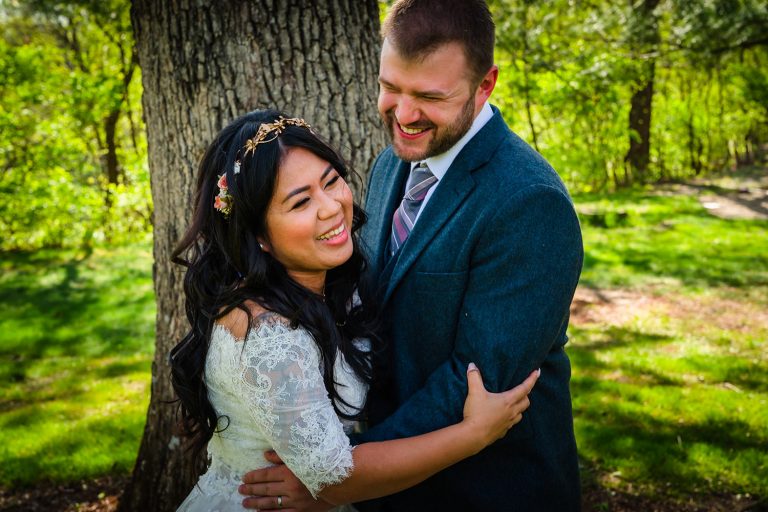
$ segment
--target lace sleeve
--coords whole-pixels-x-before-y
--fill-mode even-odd
[[[340,482],[350,474],[353,466],[352,448],[328,396],[321,373],[319,349],[308,332],[301,328],[293,330],[279,317],[270,317],[251,330],[241,353],[241,390],[250,414],[274,449],[289,468],[304,484],[314,497],[326,486]]]

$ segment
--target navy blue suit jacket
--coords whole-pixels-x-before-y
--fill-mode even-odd
[[[565,186],[548,163],[507,127],[497,108],[492,119],[463,148],[433,193],[408,239],[395,256],[389,259],[387,250],[393,212],[401,200],[410,165],[397,158],[390,146],[379,155],[371,171],[366,206],[370,219],[363,232],[363,243],[370,260],[370,275],[379,294],[390,341],[391,383],[385,392],[370,396],[371,427],[357,442],[395,439],[424,433],[461,421],[467,388],[465,372],[469,361],[478,364],[487,389],[500,392],[521,383],[536,367],[543,371],[530,397],[531,407],[503,439],[413,488],[385,499],[383,510],[468,510],[571,511],[580,509],[580,486],[569,389],[570,364],[564,350],[570,305],[582,266],[583,252],[579,223]]]

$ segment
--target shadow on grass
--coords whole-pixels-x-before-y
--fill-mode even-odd
[[[666,374],[638,365],[623,365],[619,367],[614,363],[608,363],[601,360],[597,355],[601,352],[624,349],[628,347],[637,348],[673,342],[674,338],[664,335],[644,333],[633,329],[618,327],[611,327],[602,331],[602,336],[606,339],[584,342],[577,341],[582,337],[588,338],[587,331],[576,327],[571,327],[573,341],[568,346],[568,356],[581,375],[588,375],[597,372],[610,372],[620,368],[623,379],[641,382],[645,385],[683,385],[680,381]],[[575,392],[588,391],[589,380],[575,378],[571,385]]]
[[[746,467],[766,467],[768,456],[765,451],[766,440],[763,433],[753,430],[746,422],[736,419],[724,419],[694,423],[683,423],[663,420],[629,410],[618,404],[608,404],[602,401],[599,407],[585,407],[577,412],[580,450],[598,467],[617,468],[633,481],[660,484],[672,481],[679,492],[707,490],[716,492],[725,490],[768,495],[768,480],[760,475],[750,474]],[[740,470],[735,470],[738,459],[745,459]],[[734,478],[738,481],[727,481]]]
[[[603,350],[621,349],[629,346],[636,347],[661,343],[667,343],[671,342],[675,339],[669,336],[643,332],[633,329],[614,326],[610,326],[600,331],[602,340],[572,343],[569,347],[569,353],[574,350],[591,352],[595,352]],[[587,330],[572,326],[568,328],[572,334],[572,338],[577,340],[586,334]]]
[[[685,362],[690,368],[706,378],[708,382],[721,383],[727,383],[732,386],[736,386],[738,392],[768,393],[768,375],[765,364],[760,364],[756,361],[750,361],[737,357],[721,356],[698,355],[685,357]]]
[[[23,366],[25,360],[52,356],[76,356],[85,355],[98,357],[116,353],[132,353],[139,349],[137,338],[152,327],[136,323],[143,312],[153,304],[151,290],[132,297],[120,296],[121,290],[135,290],[138,283],[151,283],[150,269],[135,268],[83,269],[93,263],[85,257],[62,262],[54,258],[40,259],[28,254],[26,259],[17,254],[10,258],[11,265],[15,265],[16,275],[3,283],[6,290],[0,298],[0,308],[12,313],[4,321],[3,342],[0,346],[0,358],[9,357],[17,364]],[[8,255],[3,255],[5,267],[8,263]],[[98,263],[103,266],[116,263]]]
[[[132,423],[128,423],[123,415],[93,417],[76,422],[73,429],[62,429],[20,455],[13,457],[3,456],[4,463],[0,468],[0,484],[13,486],[18,484],[25,485],[39,481],[63,481],[128,472],[134,461],[144,417],[139,417]],[[46,418],[32,412],[27,415],[21,415],[17,424],[22,427],[28,422],[46,421]]]
[[[768,390],[764,365],[741,354],[704,354],[674,335],[650,334],[624,327],[601,328],[597,326],[585,328],[573,326],[568,351],[574,370],[571,388],[574,399],[575,424],[581,456],[588,469],[603,478],[616,479],[665,492],[690,493],[749,493],[768,497],[768,451],[768,434],[763,427],[766,422],[752,415],[760,409],[752,401],[762,398]],[[734,389],[733,385],[756,394],[753,398]],[[711,387],[725,382],[721,389]],[[719,400],[734,400],[727,405]]]
[[[32,408],[40,404],[57,401],[76,403],[87,399],[92,391],[88,383],[95,382],[101,382],[107,379],[118,379],[133,374],[146,374],[150,372],[151,364],[150,360],[135,360],[131,361],[116,361],[94,368],[80,364],[58,375],[54,383],[47,379],[29,381],[24,383],[24,393],[23,400],[10,400],[0,401],[0,413],[12,413],[27,408]]]
[[[570,331],[572,340],[567,349],[569,357],[581,375],[588,376],[600,372],[609,373],[620,370],[621,379],[646,385],[687,386],[680,373],[696,375],[700,383],[720,384],[740,392],[768,393],[768,374],[765,370],[765,364],[758,361],[749,360],[739,353],[715,354],[692,354],[676,356],[675,370],[666,373],[653,368],[653,362],[644,354],[638,354],[636,362],[606,362],[600,359],[599,354],[626,349],[642,350],[654,345],[680,342],[676,337],[642,332],[632,329],[614,326],[600,330],[597,337],[594,330],[571,326]],[[589,384],[576,377],[572,385],[577,390]]]

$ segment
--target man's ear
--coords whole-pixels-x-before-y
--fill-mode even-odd
[[[482,79],[475,92],[475,100],[476,112],[479,112],[479,110],[488,99],[493,91],[497,81],[499,72],[498,67],[494,64]]]

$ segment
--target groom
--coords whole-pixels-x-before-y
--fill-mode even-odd
[[[487,102],[496,84],[498,69],[493,63],[494,25],[484,0],[401,0],[394,5],[383,26],[378,107],[393,143],[379,155],[371,171],[366,208],[370,219],[363,232],[391,340],[391,384],[388,395],[370,396],[371,428],[355,442],[379,441],[417,435],[460,421],[466,392],[465,373],[469,361],[478,364],[488,390],[501,391],[520,383],[534,369],[541,367],[541,375],[530,396],[531,407],[501,441],[408,490],[359,508],[391,511],[470,510],[572,511],[580,509],[579,478],[569,390],[570,364],[564,350],[570,303],[579,277],[583,256],[579,224],[567,191],[550,164],[507,128],[499,111]],[[256,472],[248,474],[246,484],[256,483]]]

